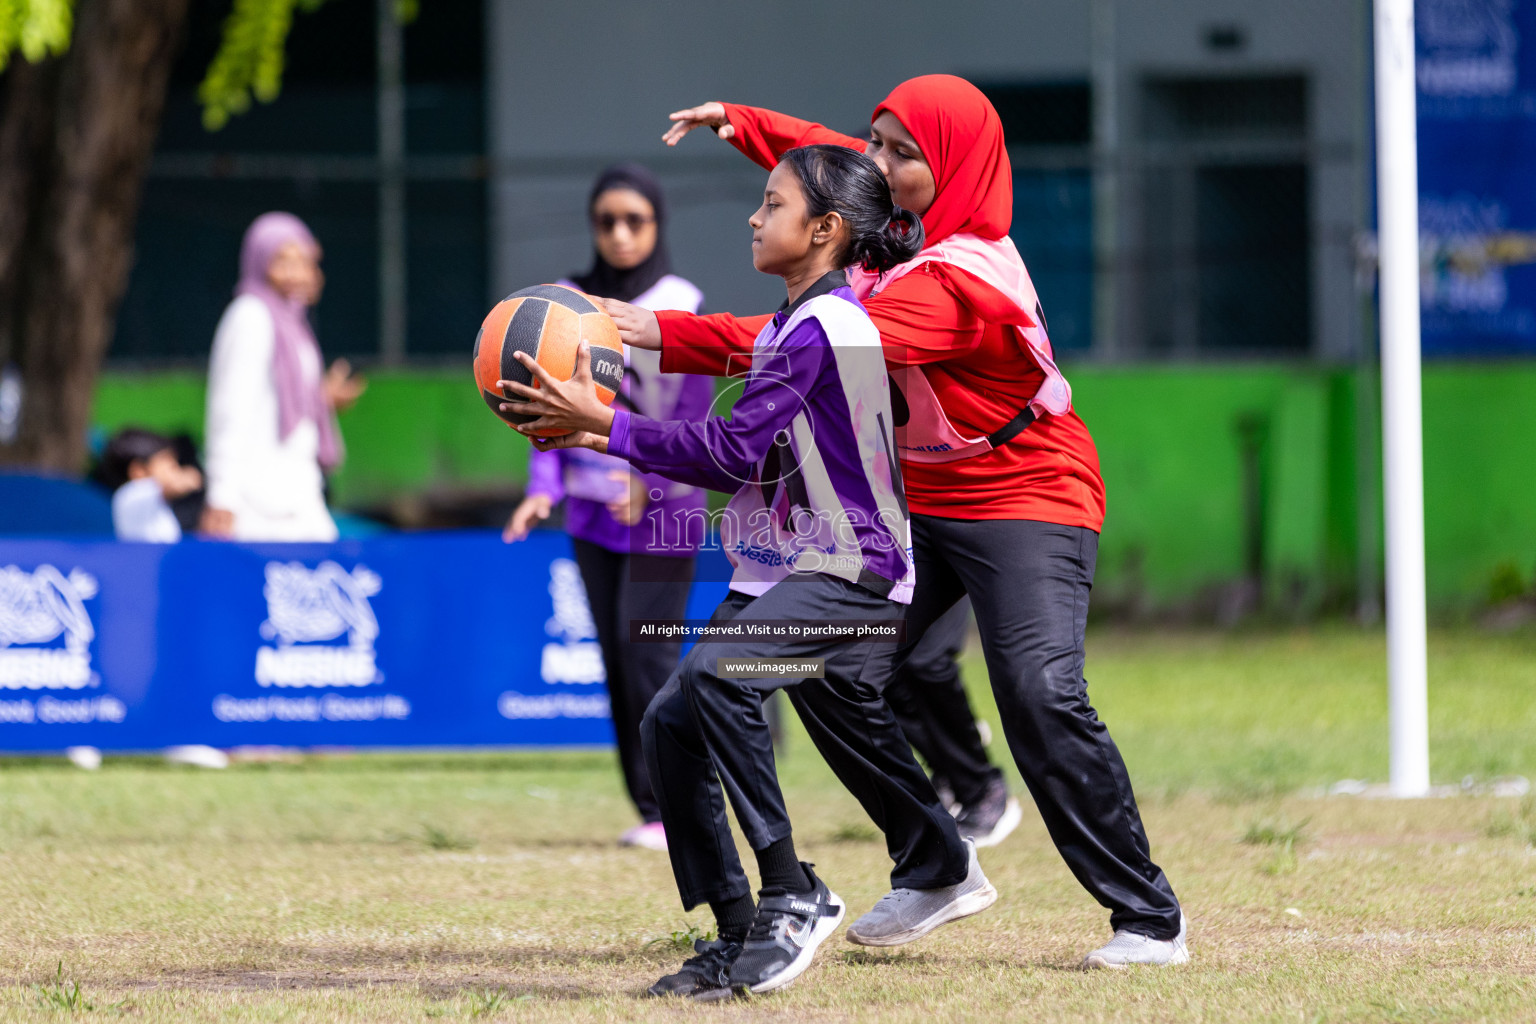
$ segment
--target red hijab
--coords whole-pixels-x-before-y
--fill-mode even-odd
[[[971,233],[993,241],[1007,236],[1013,211],[1012,175],[999,116],[984,94],[967,80],[951,75],[926,75],[903,82],[875,109],[872,119],[889,110],[911,134],[934,173],[937,197],[922,218],[927,244],[931,246],[956,233]]]
[[[985,322],[1015,327],[1022,348],[1045,373],[1045,381],[1030,403],[1039,413],[1064,414],[1071,409],[1071,389],[1055,364],[1033,284],[1019,254],[1007,236],[1013,209],[1012,174],[999,115],[980,90],[965,80],[951,75],[928,75],[902,82],[875,110],[874,116],[890,111],[911,134],[934,173],[936,199],[923,215],[926,254],[957,234],[973,236],[944,245],[955,251],[935,259],[957,272],[945,275],[949,287]],[[923,254],[892,273],[899,275],[925,258]]]

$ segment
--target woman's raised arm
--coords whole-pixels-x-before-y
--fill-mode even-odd
[[[768,315],[737,317],[729,313],[699,315],[663,310],[658,314],[657,323],[661,338],[661,370],[670,373],[689,373],[704,376],[741,376],[750,368],[755,339],[772,317]]]
[[[662,138],[669,145],[675,145],[689,132],[698,127],[709,127],[761,166],[771,170],[785,151],[802,145],[821,144],[840,145],[863,152],[867,146],[864,140],[838,133],[819,124],[765,109],[731,103],[711,102],[672,113],[670,117],[674,123]]]
[[[711,101],[700,105],[671,113],[668,117],[673,123],[663,137],[663,141],[669,146],[676,146],[686,134],[699,127],[708,127],[715,131],[720,138],[729,140],[734,134],[734,128],[727,119],[724,104],[717,101]]]
[[[641,306],[615,299],[594,296],[594,301],[598,303],[613,321],[618,329],[622,343],[639,349],[655,351],[662,347],[662,338],[654,312]]]

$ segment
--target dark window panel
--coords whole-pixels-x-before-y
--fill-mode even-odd
[[[411,153],[480,153],[484,146],[484,47],[483,4],[478,0],[432,0],[421,4],[417,18],[404,31],[404,74],[406,86],[407,147]]]
[[[415,154],[476,154],[483,151],[484,127],[484,107],[483,88],[477,84],[453,83],[433,83],[421,85],[408,84],[406,88],[406,143],[408,152]]]
[[[1307,213],[1307,173],[1301,164],[1201,168],[1196,177],[1197,232],[1199,276],[1198,317],[1201,348],[1208,350],[1306,351],[1310,346],[1310,286]]]
[[[324,247],[325,293],[313,316],[319,343],[327,356],[370,356],[377,351],[378,242],[375,224],[378,188],[369,184],[166,180],[148,180],[138,221],[134,269],[120,312],[109,358],[127,360],[204,360],[208,354],[218,319],[231,298],[238,276],[239,243],[250,221],[267,210],[289,210],[305,220]]]
[[[286,86],[281,96],[272,105],[256,104],[247,113],[232,118],[223,129],[211,133],[202,126],[202,112],[192,88],[179,89],[169,95],[157,146],[157,152],[296,153],[323,153],[358,156],[375,154],[377,148],[376,93],[372,84],[361,86]]]
[[[410,84],[429,83],[471,85],[478,91],[482,84],[484,75],[484,6],[481,0],[425,0],[419,6],[418,16],[404,31],[405,80]]]
[[[1086,81],[1037,83],[983,83],[979,86],[998,112],[1009,146],[1054,145],[1087,145],[1092,138],[1091,89]]]
[[[1149,79],[1143,94],[1145,99],[1144,123],[1146,135],[1152,139],[1172,141],[1228,140],[1262,138],[1304,139],[1306,127],[1306,81],[1301,75],[1273,76]]]
[[[1090,347],[1092,326],[1093,264],[1091,175],[1085,170],[1014,172],[1014,213],[1010,234],[1023,257],[1042,304],[1052,345],[1058,351],[1086,350]]]
[[[287,42],[282,92],[272,104],[257,103],[215,133],[203,128],[196,92],[217,50],[224,22],[233,4],[228,0],[191,4],[186,42],[175,66],[157,148],[162,151],[291,152],[319,151],[353,153],[375,149],[375,5],[372,0],[330,0],[313,13],[296,12]]]
[[[414,356],[462,356],[467,363],[476,332],[488,309],[487,228],[486,188],[483,182],[426,182],[410,184],[407,189],[407,226],[408,352]]]
[[[1193,301],[1191,280],[1194,243],[1188,237],[1194,229],[1187,224],[1192,215],[1185,197],[1188,174],[1154,166],[1143,173],[1144,227],[1147,244],[1147,256],[1133,265],[1139,273],[1145,298],[1145,345],[1147,352],[1162,355],[1193,348],[1194,328],[1189,325],[1187,312]]]

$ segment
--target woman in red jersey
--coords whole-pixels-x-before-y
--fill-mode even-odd
[[[928,245],[917,258],[884,275],[863,277],[854,284],[882,338],[887,364],[907,410],[895,409],[906,494],[912,516],[917,585],[901,659],[930,625],[966,593],[972,598],[985,657],[1010,749],[1060,853],[1080,882],[1109,910],[1116,937],[1084,958],[1086,967],[1176,963],[1187,959],[1182,912],[1167,879],[1153,861],[1122,757],[1088,699],[1083,672],[1086,615],[1104,512],[1104,490],[1092,437],[1071,406],[1071,390],[1053,362],[1043,314],[1025,267],[1007,234],[1012,214],[1012,179],[999,116],[977,88],[954,76],[930,75],[904,82],[876,108],[868,143],[795,118],[737,104],[710,103],[672,115],[671,145],[694,127],[708,126],[764,167],[795,146],[826,142],[865,150],[887,175],[896,203],[921,215]],[[748,351],[765,318],[649,312],[608,304],[628,343],[661,350],[663,371],[720,375],[733,353]],[[850,939],[878,943],[885,929],[900,927],[901,907],[881,904],[850,929]]]

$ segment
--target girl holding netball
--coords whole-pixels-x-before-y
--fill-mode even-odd
[[[917,591],[908,610],[904,655],[962,594],[970,594],[998,708],[1012,754],[1058,850],[1077,879],[1109,911],[1114,938],[1085,956],[1084,967],[1172,964],[1188,959],[1182,910],[1164,873],[1153,861],[1123,759],[1090,702],[1083,674],[1085,623],[1105,505],[1095,446],[1083,421],[1072,410],[1070,389],[1053,360],[1043,314],[1022,260],[1007,235],[1012,215],[1012,177],[1000,121],[986,96],[962,78],[931,74],[902,83],[875,110],[868,143],[774,111],[716,102],[676,113],[666,140],[674,144],[693,127],[710,127],[755,161],[770,167],[786,149],[816,142],[865,151],[880,166],[898,203],[922,216],[927,246],[916,258],[880,278],[860,275],[855,283],[882,338],[886,362],[903,394],[901,458],[912,515]],[[609,303],[626,344],[661,348],[663,370],[704,373],[749,347],[762,319],[649,313]],[[895,892],[848,930],[853,941],[879,943],[911,933],[911,900]]]
[[[870,159],[842,146],[790,148],[772,169],[761,208],[750,218],[754,267],[785,279],[788,298],[735,363],[747,373],[731,418],[660,422],[600,404],[580,356],[578,375],[561,384],[528,360],[539,388],[502,383],[520,398],[503,410],[538,417],[517,429],[573,431],[539,447],[583,446],[625,458],[636,468],[733,494],[720,533],[734,569],[730,593],[712,619],[724,631],[748,621],[805,624],[900,622],[914,583],[888,383],[878,333],[849,286],[846,268],[877,275],[913,257],[922,245],[921,223],[893,203],[885,179]],[[759,638],[742,628],[741,635],[698,642],[644,716],[642,736],[684,908],[710,903],[720,935],[650,992],[712,998],[743,990],[762,992],[784,986],[800,974],[845,914],[843,903],[796,853],[761,703],[769,692],[784,687],[822,754],[880,827],[892,836],[893,886],[929,893],[929,927],[985,909],[996,897],[871,682],[889,673],[890,644],[843,643],[821,637]],[[762,883],[755,903],[724,817],[727,795],[755,855]],[[763,659],[817,661],[825,678],[805,678],[803,667],[778,675]]]

